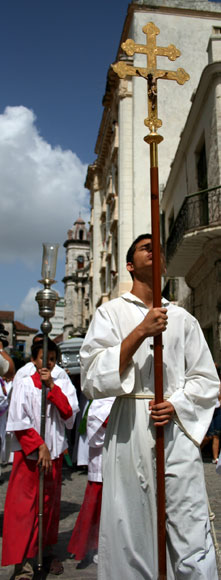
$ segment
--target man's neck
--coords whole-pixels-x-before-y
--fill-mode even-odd
[[[139,298],[148,308],[152,308],[153,302],[152,286],[149,283],[140,281],[135,279],[133,282],[133,286],[131,292],[131,293]]]

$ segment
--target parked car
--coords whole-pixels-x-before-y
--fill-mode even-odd
[[[75,337],[59,343],[59,349],[61,353],[61,359],[60,364],[63,368],[68,370],[70,375],[80,375],[80,360],[79,353],[81,346],[83,342],[83,338],[79,337]]]

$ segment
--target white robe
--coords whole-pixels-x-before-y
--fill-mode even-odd
[[[19,368],[13,379],[13,387],[17,386],[16,385],[22,378],[33,375],[36,371],[36,367],[32,361],[31,361]],[[73,385],[66,371],[61,367],[57,364],[56,363],[51,373],[53,379],[65,379],[67,380]]]
[[[121,297],[104,304],[96,312],[81,350],[82,376],[82,389],[86,396],[92,398],[116,396],[107,428],[103,458],[103,472],[104,482],[99,544],[98,573],[99,580],[145,580],[158,580],[155,484],[155,429],[150,418],[148,399],[134,399],[121,396],[132,393],[144,393],[154,398],[153,339],[146,338],[132,358],[131,363],[120,378],[119,371],[119,362],[121,342],[144,318],[148,311],[147,307],[130,292]],[[202,463],[198,447],[206,432],[211,420],[218,393],[219,386],[213,361],[197,320],[183,309],[163,300],[163,305],[168,308],[168,325],[163,337],[163,362],[164,396],[169,399],[175,408],[176,416],[165,428],[165,456],[167,531],[167,558],[168,580],[215,580],[217,576],[214,548],[211,540]]]
[[[103,399],[95,399],[91,404],[88,412],[87,423],[87,432],[89,449],[88,472],[88,481],[101,482],[103,481],[102,472],[102,453],[106,431],[106,427],[102,426],[109,415],[114,401],[114,397]]]
[[[10,438],[6,439],[6,427],[8,411],[12,387],[12,381],[6,382],[5,380],[4,384],[6,392],[5,395],[0,384],[0,463],[9,461],[10,453]]]
[[[33,428],[40,434],[41,412],[41,399],[42,391],[35,386],[31,377],[26,377],[16,381],[16,385],[13,389],[9,410],[6,430],[13,433],[11,445],[11,450],[16,451],[22,449],[13,431],[18,431]],[[58,410],[54,404],[47,400],[46,411],[45,440],[51,456],[52,460],[58,457],[67,447],[67,442],[65,436],[65,425],[69,430],[73,427],[76,415],[79,409],[77,397],[75,389],[70,380],[64,379],[56,379],[56,384],[66,396],[73,412],[72,416],[68,420],[63,420]],[[33,452],[27,457],[35,460],[38,456],[37,452]]]
[[[6,359],[0,354],[0,376],[5,376],[7,374],[9,367],[9,361]]]

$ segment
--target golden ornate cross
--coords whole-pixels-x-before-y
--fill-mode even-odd
[[[148,81],[148,118],[144,119],[144,123],[149,129],[151,134],[145,138],[148,143],[155,134],[155,141],[159,143],[164,138],[157,134],[157,129],[162,126],[162,121],[158,119],[157,106],[157,79],[175,80],[178,84],[183,85],[190,77],[183,68],[178,68],[177,71],[161,70],[157,70],[157,56],[166,56],[172,61],[176,60],[181,54],[179,50],[172,44],[167,47],[158,47],[156,43],[156,37],[161,31],[156,27],[154,23],[150,22],[141,28],[146,36],[146,45],[137,44],[131,39],[127,39],[121,46],[128,56],[132,56],[136,53],[147,55],[147,67],[145,68],[132,66],[120,61],[112,65],[113,70],[117,73],[120,78],[124,78],[127,76],[140,76],[144,78]]]

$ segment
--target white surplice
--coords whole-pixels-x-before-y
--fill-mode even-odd
[[[144,319],[148,311],[144,303],[129,292],[120,297],[106,303],[97,309],[81,349],[82,379],[82,390],[88,398],[116,397],[108,423],[103,456],[103,496],[99,543],[98,580],[158,580],[155,480],[155,429],[149,414],[149,399],[127,398],[127,394],[144,393],[149,397],[154,396],[153,338],[146,338],[134,355],[130,364],[120,378],[119,371],[119,359],[122,340]],[[162,305],[168,308],[168,326],[163,335],[163,362],[164,396],[170,400],[176,410],[175,418],[165,428],[165,453],[167,536],[167,558],[168,580],[217,580],[215,554],[211,539],[202,462],[198,446],[201,442],[209,426],[218,394],[219,384],[212,358],[199,325],[195,318],[183,309],[163,300]]]
[[[11,450],[16,451],[21,449],[20,444],[14,432],[31,428],[36,430],[40,435],[41,413],[41,404],[42,390],[36,387],[31,377],[27,376],[16,381],[16,386],[13,387],[6,428],[7,431],[13,433],[11,443]],[[62,419],[61,415],[55,404],[51,403],[48,399],[46,402],[46,412],[45,435],[44,439],[49,450],[52,460],[59,457],[67,447],[67,442],[65,436],[65,426],[69,429],[73,427],[78,409],[78,402],[75,387],[68,378],[66,379],[56,379],[56,384],[67,398],[73,413],[71,417],[66,420]],[[34,459],[38,458],[38,454],[36,450],[27,457]],[[48,388],[45,392],[49,392]]]
[[[101,482],[103,481],[102,472],[102,452],[106,431],[106,427],[103,425],[110,413],[114,401],[114,397],[108,397],[110,398],[96,399],[91,403],[88,413],[87,422],[87,431],[89,450],[88,473],[88,481]]]
[[[15,375],[13,379],[13,387],[15,387],[17,383],[21,381],[21,379],[32,375],[36,372],[36,368],[34,362],[30,361],[27,363],[19,368]],[[65,370],[57,364],[56,363],[54,367],[52,370],[51,375],[53,379],[64,379],[68,381],[73,385],[73,384]]]

